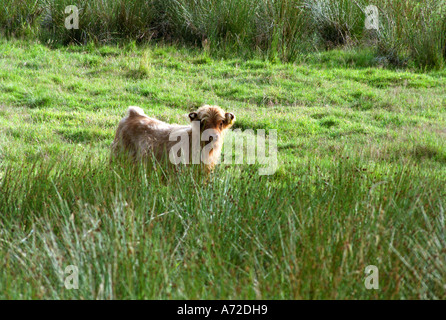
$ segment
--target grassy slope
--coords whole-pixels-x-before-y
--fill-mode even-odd
[[[446,97],[445,72],[422,73],[382,69],[366,65],[368,52],[330,52],[312,56],[298,64],[272,64],[264,61],[214,60],[199,52],[169,47],[71,47],[53,50],[30,42],[1,41],[0,49],[0,297],[5,298],[285,298],[445,298],[446,269],[444,209],[446,170]],[[207,186],[188,169],[179,177],[157,170],[131,169],[107,164],[107,156],[116,126],[128,105],[139,105],[150,114],[168,122],[187,123],[186,114],[203,103],[217,104],[237,114],[237,129],[278,129],[280,165],[276,175],[259,177],[255,167],[245,166],[220,167]],[[81,286],[79,290],[64,290],[61,274],[68,264],[79,265]],[[380,291],[364,289],[364,267],[372,263],[380,268]]]

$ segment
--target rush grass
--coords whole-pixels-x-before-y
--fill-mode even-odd
[[[131,41],[146,43],[153,40],[184,43],[203,48],[216,56],[254,57],[258,54],[271,60],[296,61],[302,54],[338,47],[361,47],[365,42],[375,48],[375,56],[397,67],[415,65],[421,68],[444,69],[446,56],[446,3],[442,0],[415,1],[377,0],[372,3],[365,0],[200,0],[135,0],[130,2],[125,0],[44,0],[0,0],[0,35],[37,39],[50,45],[85,44],[91,41],[98,43],[113,43]],[[375,32],[369,32],[365,27],[367,7],[372,4],[378,7],[379,29]],[[65,7],[75,5],[79,8],[79,29],[66,29],[65,24]]]
[[[445,73],[390,70],[369,63],[369,51],[335,51],[312,55],[296,64],[273,63],[267,60],[215,59],[200,51],[170,46],[73,46],[53,50],[33,42],[1,41],[0,51],[0,298],[37,298],[128,299],[151,298],[224,299],[288,299],[305,298],[366,299],[445,298],[445,187],[446,178],[445,113]],[[178,176],[158,166],[132,168],[109,162],[109,148],[118,122],[128,105],[139,105],[149,114],[167,121],[187,124],[187,113],[203,103],[216,103],[238,115],[235,129],[278,129],[279,167],[273,176],[258,176],[258,165],[220,166],[209,181],[196,176],[193,169],[183,168]],[[65,269],[69,264],[79,267],[79,290],[68,290],[64,287]],[[364,285],[366,265],[377,265],[379,272],[379,290],[367,290]]]

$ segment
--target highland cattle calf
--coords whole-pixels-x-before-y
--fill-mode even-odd
[[[203,105],[197,111],[189,113],[190,125],[184,125],[170,124],[147,116],[141,108],[132,106],[128,108],[126,116],[119,123],[112,146],[112,156],[125,153],[130,155],[134,161],[143,160],[153,156],[159,161],[163,159],[169,159],[171,163],[178,164],[179,154],[181,154],[182,163],[191,164],[205,163],[207,171],[211,171],[219,160],[225,131],[233,125],[236,116],[232,113],[224,112],[219,106]]]

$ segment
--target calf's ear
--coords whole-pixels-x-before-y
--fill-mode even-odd
[[[189,112],[189,117],[191,121],[193,121],[198,120],[198,116],[197,112],[191,112],[190,114]]]
[[[232,113],[227,112],[226,114],[225,112],[225,125],[227,126],[232,125],[235,121],[235,115]]]

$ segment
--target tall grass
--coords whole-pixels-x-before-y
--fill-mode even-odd
[[[42,37],[44,41],[56,41],[65,44],[72,42],[81,44],[85,44],[90,41],[101,42],[116,42],[125,39],[131,39],[137,41],[147,41],[154,37],[159,36],[162,17],[160,7],[161,1],[156,0],[114,1],[93,1],[81,0],[76,3],[79,9],[79,18],[80,28],[77,30],[73,29],[69,30],[64,27],[65,19],[68,15],[64,13],[65,7],[74,3],[69,0],[43,0],[42,5],[45,9],[42,18]]]
[[[19,37],[28,36],[37,36],[35,32],[38,30],[38,21],[41,17],[43,9],[41,5],[36,1],[27,0],[19,1],[14,1],[0,0],[0,34],[2,33],[8,37],[15,36]]]
[[[283,298],[445,298],[444,186],[439,179],[426,177],[415,168],[375,166],[366,171],[359,169],[363,160],[340,159],[328,167],[319,167],[314,159],[296,170],[297,179],[292,175],[258,176],[255,167],[229,168],[217,172],[207,181],[196,178],[188,168],[176,175],[162,171],[159,167],[128,168],[108,163],[102,156],[73,157],[61,154],[60,159],[38,161],[22,166],[2,165],[0,183],[0,298],[81,298],[85,299],[196,298]],[[381,275],[379,292],[364,288],[364,268],[368,265],[379,265]],[[70,265],[79,267],[79,290],[68,290],[64,288],[65,268]]]
[[[266,53],[271,59],[294,60],[303,44],[308,43],[310,23],[299,0],[285,0],[281,1],[265,0],[229,0],[225,1],[217,0],[210,1],[198,0],[179,1],[175,0],[170,3],[169,10],[172,24],[176,27],[172,28],[181,32],[180,36],[185,39],[192,39],[200,44],[205,41],[216,54],[221,50],[225,53],[245,51]]]
[[[331,0],[319,0],[317,1],[305,1],[304,6],[311,15],[313,24],[325,46],[330,47],[335,47],[341,45],[351,44],[361,38],[364,28],[365,15],[363,14],[363,10],[366,6],[365,1],[360,1],[361,5],[358,1],[344,0],[335,1]]]
[[[62,43],[113,42],[125,40],[146,41],[153,39],[184,42],[207,48],[213,53],[227,55],[231,54],[252,55],[259,53],[274,60],[294,61],[299,55],[309,50],[329,49],[337,46],[360,45],[364,35],[365,7],[370,4],[378,5],[379,9],[380,28],[378,33],[379,53],[394,64],[404,65],[409,59],[419,66],[440,68],[444,67],[446,52],[446,3],[441,0],[416,1],[378,0],[372,3],[362,0],[221,0],[137,0],[133,1],[117,0],[81,0],[76,3],[80,10],[80,30],[68,30],[64,27],[65,7],[73,2],[68,0],[0,0],[0,31],[8,36],[38,36],[47,43]]]
[[[411,59],[420,66],[442,68],[445,66],[446,52],[446,2],[441,0],[429,0],[421,2],[413,1],[400,1],[382,0],[377,2],[381,8],[380,15],[380,21],[379,44],[381,53],[394,60],[397,64],[401,64]]]

